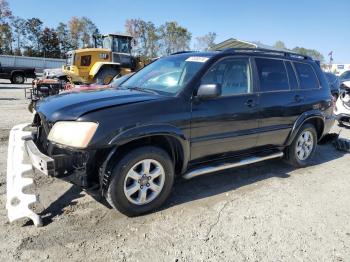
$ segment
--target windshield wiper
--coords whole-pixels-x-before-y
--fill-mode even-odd
[[[154,94],[158,94],[159,93],[154,90],[149,89],[140,87],[126,87],[127,89],[132,90],[140,91]]]

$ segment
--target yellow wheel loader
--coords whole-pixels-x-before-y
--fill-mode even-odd
[[[132,36],[125,34],[108,34],[102,36],[102,48],[85,48],[67,52],[67,58],[66,65],[63,66],[63,72],[72,83],[77,84],[89,84],[93,83],[102,84],[109,84],[112,79],[117,75],[121,76],[135,71],[144,66],[148,61],[143,61],[139,58],[132,56],[131,51],[131,43],[133,40]]]

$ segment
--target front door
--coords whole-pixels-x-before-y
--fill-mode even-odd
[[[211,157],[215,156],[219,157],[232,152],[244,150],[252,148],[256,145],[257,139],[256,131],[258,127],[258,106],[257,96],[254,92],[253,80],[250,59],[244,58],[224,58],[213,65],[204,76],[201,81],[201,84],[219,84],[222,88],[222,96],[213,99],[201,100],[194,98],[192,104],[191,137],[191,160],[199,160],[207,157]]]

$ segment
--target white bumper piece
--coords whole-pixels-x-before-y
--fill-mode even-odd
[[[6,206],[8,213],[9,222],[22,218],[28,218],[32,220],[35,226],[42,226],[42,221],[40,216],[29,209],[29,205],[37,201],[37,196],[33,194],[27,194],[23,193],[23,189],[27,186],[33,184],[33,179],[23,177],[24,173],[32,170],[32,165],[23,163],[26,155],[25,142],[23,138],[31,135],[31,132],[22,130],[30,124],[21,124],[13,127],[10,132],[8,148],[7,171],[7,201]]]

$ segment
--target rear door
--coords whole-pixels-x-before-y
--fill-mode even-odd
[[[191,135],[191,158],[192,160],[216,156],[220,157],[231,152],[249,149],[255,147],[257,139],[258,116],[257,95],[254,91],[254,84],[250,59],[246,57],[231,57],[220,60],[211,67],[201,80],[201,84],[220,84],[222,87],[222,95],[214,99],[201,100],[193,99],[192,106]]]
[[[281,59],[263,58],[255,58],[257,73],[259,81],[259,98],[260,108],[259,131],[257,146],[279,146],[284,144],[289,133],[295,121],[301,112],[300,107],[302,103],[302,98],[298,96],[297,91],[298,86],[294,71],[290,62]]]

